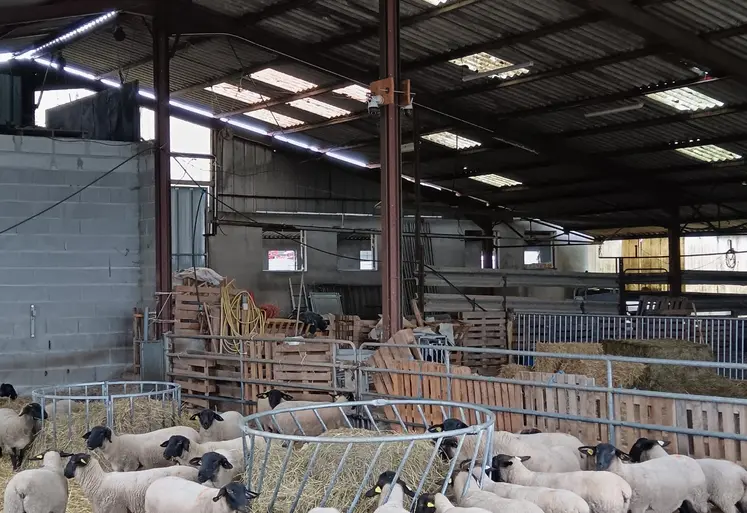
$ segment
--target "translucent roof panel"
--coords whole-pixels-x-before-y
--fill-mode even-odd
[[[702,146],[683,148],[678,148],[675,150],[692,158],[706,162],[716,162],[742,159],[742,156],[721,147],[714,145],[704,145]]]
[[[436,6],[437,6],[443,3],[445,3],[449,0],[423,0],[429,4]]]
[[[447,131],[424,135],[422,138],[437,144],[453,149],[461,150],[481,146],[481,143]]]
[[[361,86],[357,85],[351,85],[346,87],[334,90],[333,92],[361,102],[366,102],[369,90]]]
[[[724,102],[717,100],[689,87],[684,87],[675,89],[648,94],[646,97],[655,101],[674,108],[680,111],[694,111],[719,107],[724,106]]]
[[[496,187],[508,187],[512,186],[521,185],[521,182],[517,181],[501,176],[494,174],[486,174],[488,175],[474,176],[470,177],[470,179],[477,181]]]
[[[464,66],[476,73],[483,73],[515,65],[514,63],[501,59],[485,52],[482,52],[456,59],[449,60],[450,63],[460,66]],[[505,79],[524,74],[530,71],[526,68],[520,68],[504,73],[498,73],[490,76]]]
[[[245,113],[246,115],[270,124],[274,126],[278,126],[281,128],[288,128],[303,125],[304,122],[285,115],[273,112],[267,109],[262,109]]]
[[[346,110],[312,98],[304,98],[287,103],[290,106],[313,113],[328,119],[344,116],[350,114],[350,111]]]
[[[266,100],[266,98],[259,94],[236,86],[228,83],[221,83],[208,87],[204,90],[211,92],[242,102],[249,104],[255,104]]]
[[[316,84],[300,79],[288,74],[270,68],[266,68],[262,70],[251,74],[251,78],[264,82],[278,88],[293,92],[299,92],[318,87]]]

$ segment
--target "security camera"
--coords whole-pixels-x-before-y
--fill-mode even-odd
[[[380,107],[383,103],[383,97],[376,95],[372,95],[368,97],[367,107],[369,115],[377,117],[380,116]]]
[[[405,116],[409,118],[413,118],[413,105],[414,104],[410,103],[402,107],[402,111]]]

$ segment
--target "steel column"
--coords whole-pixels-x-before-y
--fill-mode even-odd
[[[158,295],[158,309],[160,319],[168,321],[172,320],[170,294],[172,288],[171,245],[170,146],[169,78],[169,34],[166,13],[160,13],[153,20],[153,74],[156,99],[155,112],[155,143],[156,147],[155,164],[156,272],[156,288]],[[162,332],[168,331],[168,325],[161,324]]]
[[[401,253],[400,249],[401,225],[401,152],[400,109],[397,100],[401,95],[395,93],[395,103],[383,106],[381,113],[380,143],[381,179],[381,204],[382,252],[381,258],[382,294],[382,312],[385,341],[401,328]],[[380,78],[393,77],[395,90],[400,88],[399,17],[399,0],[380,0],[381,31],[380,46]]]
[[[676,205],[671,211],[671,217],[668,229],[669,267],[669,274],[668,276],[670,295],[674,297],[682,295],[682,276],[681,253],[680,245],[681,235],[679,209]]]

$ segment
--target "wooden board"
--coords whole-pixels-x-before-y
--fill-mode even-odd
[[[273,381],[282,382],[284,390],[289,391],[296,400],[319,400],[321,395],[325,398],[329,397],[326,393],[308,390],[298,389],[300,392],[293,393],[293,384],[306,385],[329,388],[333,386],[333,373],[331,367],[314,365],[315,363],[334,364],[332,345],[328,343],[321,343],[305,342],[298,344],[289,344],[275,341],[271,358],[274,360],[272,375]]]
[[[208,306],[209,310],[220,310],[221,289],[217,287],[179,285],[174,287],[173,295],[174,299],[174,334],[183,336],[196,335],[208,333],[203,304]]]
[[[508,323],[505,312],[497,311],[489,312],[460,312],[460,318],[468,327],[459,345],[472,348],[508,349],[508,337],[507,333]],[[507,363],[509,357],[502,355],[493,355],[478,353],[466,353],[461,353],[461,364],[469,367],[485,376],[494,376],[498,374],[501,365]]]

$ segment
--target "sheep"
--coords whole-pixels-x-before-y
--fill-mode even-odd
[[[8,383],[2,383],[0,386],[0,398],[4,397],[8,397],[12,401],[14,401],[19,397],[15,389],[12,384]]]
[[[579,451],[583,451],[590,456],[595,457],[597,470],[609,471],[620,476],[630,484],[633,492],[629,509],[633,513],[644,513],[650,510],[656,513],[670,513],[679,508],[684,501],[688,501],[699,513],[708,513],[706,478],[700,468],[693,460],[693,465],[686,465],[674,458],[659,458],[632,465],[623,464],[623,461],[629,461],[630,457],[609,443],[601,443],[594,447],[588,446],[579,447]]]
[[[537,486],[569,490],[575,493],[588,503],[591,513],[627,513],[632,493],[631,486],[621,477],[611,472],[603,471],[583,471],[550,473],[530,471],[523,463],[530,458],[526,456],[520,457],[502,454],[493,457],[491,467],[497,471],[501,480],[506,482],[528,486]]]
[[[219,489],[231,482],[242,472],[244,460],[242,451],[234,450],[216,450],[204,454],[200,457],[195,457],[189,460],[189,464],[198,468],[198,483],[215,488]]]
[[[73,455],[65,452],[50,451],[28,459],[43,462],[41,467],[22,471],[12,477],[6,486],[4,496],[4,513],[65,513],[68,500],[68,484],[63,474],[62,458],[66,458]]]
[[[342,408],[342,412],[337,408],[320,408],[315,411],[309,410],[287,413],[274,413],[274,419],[267,419],[269,425],[265,429],[269,431],[274,431],[279,428],[279,432],[285,434],[304,434],[308,436],[317,436],[328,430],[349,426],[347,417],[355,408]],[[322,403],[310,401],[288,401],[282,403],[273,409],[276,411],[305,406],[309,406]],[[335,403],[346,403],[354,400],[353,393],[332,393]],[[324,425],[319,421],[317,414],[321,417]],[[299,428],[299,424],[303,431]]]
[[[440,492],[435,494],[423,494],[419,496],[414,513],[491,513],[487,510],[479,507],[456,507]]]
[[[243,452],[244,444],[242,437],[227,441],[199,443],[181,435],[173,435],[166,441],[159,445],[164,448],[163,455],[163,459],[174,461],[180,464],[187,464],[192,458],[203,455],[208,452],[219,450],[233,450]],[[252,440],[249,436],[245,437],[247,449],[251,448]],[[265,439],[259,437],[258,447],[264,448]]]
[[[577,451],[577,447],[572,449],[566,446],[555,446],[549,447],[542,443],[534,443],[530,442],[538,435],[526,435],[522,436],[504,431],[497,431],[493,433],[491,454],[499,453],[524,454],[532,457],[531,462],[527,466],[530,470],[548,472],[564,472],[577,471],[581,469],[581,461]],[[451,431],[468,427],[465,423],[456,419],[447,419],[444,423],[431,426],[427,431],[434,433],[445,431]],[[443,453],[450,458],[454,457],[458,443],[455,437],[442,440]],[[477,437],[467,435],[462,446],[461,454],[470,456],[474,454]],[[483,436],[477,456],[482,458],[487,437]]]
[[[13,472],[19,470],[24,457],[25,451],[32,441],[37,429],[37,421],[48,418],[48,414],[44,411],[38,403],[29,403],[24,406],[20,413],[16,413],[14,410],[5,408],[0,409],[0,456],[3,450],[10,453]]]
[[[449,484],[453,486],[454,494],[460,507],[469,508],[481,508],[492,513],[543,513],[542,509],[532,502],[520,499],[516,500],[504,498],[480,488],[477,481],[474,476],[465,471],[461,471],[453,479],[449,479]],[[466,494],[462,495],[465,489],[467,485]]]
[[[174,477],[167,477],[157,480],[148,488],[145,494],[145,513],[172,513],[176,511],[183,513],[226,513],[234,511],[248,511],[249,501],[256,498],[258,494],[249,490],[242,483],[230,483],[217,491],[197,483],[188,482]]]
[[[259,413],[271,410],[284,401],[292,401],[294,397],[286,393],[276,389],[272,389],[261,393],[256,396],[256,404],[257,402],[256,411]]]
[[[537,434],[542,433],[542,431],[535,427],[528,427],[530,428],[525,428],[516,434],[524,435],[531,434]]]
[[[235,411],[228,411],[221,414],[209,409],[204,409],[199,412],[191,416],[189,420],[194,420],[199,419],[200,429],[199,433],[201,442],[214,441],[220,441],[229,440],[241,437],[243,433],[242,427],[243,415]]]
[[[104,472],[99,462],[89,454],[79,453],[71,456],[64,470],[64,476],[68,479],[75,479],[82,491],[91,504],[93,513],[145,513],[144,507],[146,491],[152,483],[162,478],[170,477],[181,482],[197,481],[197,469],[187,466],[177,466],[144,470],[133,472]]]
[[[408,485],[402,480],[398,478],[395,484],[394,479],[396,472],[389,470],[380,474],[376,484],[369,490],[365,493],[365,497],[371,498],[376,495],[380,495],[377,507],[374,513],[406,513],[409,511],[404,508],[404,494],[414,498],[414,493]]]
[[[576,494],[568,490],[534,486],[524,486],[516,484],[501,482],[497,472],[488,467],[488,472],[482,472],[492,479],[483,479],[482,489],[507,499],[524,500],[534,503],[546,513],[589,513],[590,509],[586,501]],[[465,470],[465,462],[461,463],[460,469]]]
[[[308,513],[342,513],[337,508],[325,507],[315,507],[308,511]]]
[[[738,506],[741,510],[747,506],[747,471],[740,466],[730,461],[714,459],[696,459],[695,462],[699,465],[705,476],[708,495],[708,500],[715,505],[725,513],[736,513]],[[632,446],[629,454],[632,462],[644,462],[671,456],[663,449],[669,445],[670,441],[655,440],[640,438]],[[673,455],[671,457],[681,460],[685,456]]]
[[[706,478],[709,500],[724,513],[737,513],[738,509],[742,513],[747,512],[747,470],[737,464],[727,460],[711,459],[696,459],[704,473]]]
[[[196,442],[200,439],[198,433],[192,428],[185,426],[177,426],[158,430],[142,434],[130,434],[114,435],[109,427],[97,426],[83,435],[89,450],[100,449],[114,471],[123,472],[171,466],[174,463],[164,458],[160,447],[164,439],[168,439],[172,435],[181,435]]]

